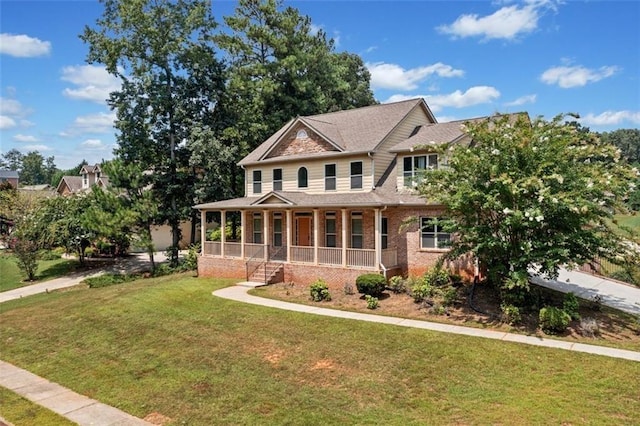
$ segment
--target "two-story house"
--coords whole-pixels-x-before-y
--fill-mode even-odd
[[[102,173],[101,166],[97,164],[95,165],[83,165],[78,176],[63,176],[56,189],[56,192],[61,195],[67,195],[90,190],[92,186],[97,185],[103,188],[107,187],[109,183],[108,177]]]
[[[445,142],[468,142],[460,121],[439,124],[422,98],[293,119],[238,163],[245,171],[245,197],[198,205],[202,220],[202,253],[199,259],[200,276],[218,276],[273,281],[279,280],[309,283],[321,278],[336,284],[355,281],[357,276],[367,271],[383,273],[388,276],[397,274],[418,275],[430,268],[444,252],[450,237],[437,223],[444,209],[417,195],[413,188],[422,171],[440,167],[446,162],[432,149]],[[240,237],[231,242],[223,231],[220,241],[207,241],[205,231],[207,222],[227,223],[231,213],[240,216]],[[473,271],[473,264],[452,265],[459,270]]]

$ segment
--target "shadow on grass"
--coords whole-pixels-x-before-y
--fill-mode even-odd
[[[62,262],[56,263],[41,270],[36,276],[36,281],[43,281],[55,278],[69,274],[76,271],[80,268],[80,263],[76,260],[67,260]]]

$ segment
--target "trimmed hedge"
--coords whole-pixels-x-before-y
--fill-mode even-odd
[[[356,280],[356,285],[358,292],[362,294],[371,296],[376,297],[380,296],[384,292],[386,285],[386,281],[385,277],[379,274],[375,274],[364,274],[359,276]]]

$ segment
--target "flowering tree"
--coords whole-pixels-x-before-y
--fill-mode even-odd
[[[418,191],[427,199],[442,204],[447,208],[451,231],[456,233],[448,258],[455,258],[472,252],[487,270],[490,279],[504,290],[528,289],[528,271],[534,268],[541,274],[550,277],[556,276],[560,266],[588,263],[598,256],[613,258],[622,255],[630,247],[610,229],[613,213],[624,208],[624,201],[632,188],[639,172],[621,160],[618,148],[599,140],[597,136],[573,124],[565,124],[561,115],[550,121],[538,119],[532,121],[525,115],[510,115],[468,124],[466,130],[472,141],[470,145],[451,145],[442,148],[448,160],[448,167],[426,172]]]

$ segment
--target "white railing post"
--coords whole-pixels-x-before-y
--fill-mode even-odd
[[[381,214],[380,209],[374,209],[374,222],[375,220],[374,229],[374,237],[375,259],[375,267],[378,272],[380,269],[380,265],[382,261],[381,250],[381,232],[380,234],[381,226]]]
[[[341,209],[341,227],[342,249],[342,266],[345,267],[347,266],[347,229],[346,225],[347,221],[347,214],[346,209]]]
[[[291,261],[291,257],[292,235],[292,211],[290,210],[286,210],[286,241],[287,245],[286,254],[286,261],[289,262]]]
[[[221,257],[224,258],[225,254],[226,232],[226,212],[225,210],[221,210],[220,214],[221,220],[220,219],[221,235],[221,247],[220,249],[221,253]]]
[[[201,210],[201,255],[205,255],[206,232],[206,212],[205,210]]]
[[[246,224],[245,213],[242,209],[240,212],[241,220],[241,240],[240,257],[241,259],[245,259],[245,252],[246,230]]]
[[[317,265],[318,263],[318,251],[319,223],[319,219],[318,209],[314,209],[313,212],[313,224],[314,230],[313,228],[314,242],[314,250],[313,254],[314,258],[314,264]]]
[[[268,246],[269,236],[268,232],[269,228],[269,211],[267,210],[263,210],[263,242],[264,260],[268,262]]]

